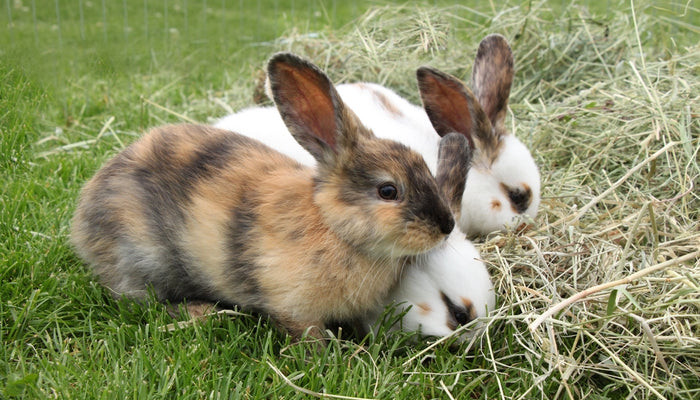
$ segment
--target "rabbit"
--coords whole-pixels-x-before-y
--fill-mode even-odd
[[[488,270],[480,258],[479,252],[459,228],[455,227],[446,242],[417,258],[411,268],[405,270],[398,284],[384,301],[386,305],[395,304],[394,314],[405,313],[400,321],[392,329],[400,328],[405,331],[420,331],[422,335],[439,337],[452,335],[457,328],[485,315],[495,307],[495,293]],[[465,136],[451,132],[442,138],[439,146],[438,185],[443,191],[457,217],[461,211],[461,200],[465,180],[470,166],[472,151]],[[384,316],[384,308],[378,308],[362,322],[365,328],[373,329],[376,334]],[[473,329],[458,336],[458,340],[462,341],[472,336],[478,329]]]
[[[466,182],[459,227],[470,235],[482,235],[516,226],[520,221],[535,218],[540,204],[540,174],[531,154],[525,145],[505,128],[507,107],[513,76],[513,54],[505,38],[493,33],[482,40],[478,49],[471,77],[473,93],[457,79],[449,75],[428,67],[418,68],[417,75],[419,89],[425,111],[440,137],[454,131],[465,135],[475,149],[472,166]]]
[[[381,317],[387,305],[396,304],[397,313],[407,310],[400,327],[405,331],[418,331],[427,336],[446,336],[452,334],[456,328],[486,314],[487,309],[492,310],[495,304],[495,296],[490,276],[475,247],[456,226],[446,242],[422,256],[416,257],[410,268],[405,269],[398,284],[379,306],[362,319],[353,321],[336,321],[355,332],[360,337],[366,335],[372,329],[378,330]],[[435,157],[441,163],[436,168],[438,186],[458,220],[462,210],[462,199],[473,152],[466,137],[457,133],[450,133],[441,139],[433,133],[432,137],[438,138],[439,149]],[[220,121],[226,128],[237,129],[239,133],[260,139],[300,161],[310,154],[295,143],[281,122],[267,131],[253,125],[255,121],[264,120],[269,128],[274,118],[279,118],[279,112],[270,113],[267,107],[245,109]],[[474,332],[465,332],[460,339],[467,337]],[[353,85],[341,85],[337,88],[348,87]],[[309,165],[315,165],[312,159]],[[381,136],[381,131],[375,131]]]
[[[306,166],[315,167],[316,163],[315,159],[305,148],[301,146],[289,132],[276,107],[272,106],[265,107],[252,107],[244,109],[236,113],[223,117],[212,126],[222,129],[228,130],[260,141],[272,148],[292,158]]]
[[[471,79],[474,94],[456,78],[431,68],[423,67],[418,69],[417,76],[423,107],[416,106],[386,87],[372,83],[354,83],[337,85],[337,90],[342,99],[377,136],[398,141],[423,155],[432,173],[436,173],[438,161],[437,156],[440,137],[452,131],[466,135],[475,150],[472,170],[468,176],[462,201],[462,212],[458,224],[459,228],[470,237],[483,235],[516,227],[519,223],[536,217],[540,202],[540,174],[531,154],[525,145],[505,129],[505,120],[513,73],[513,54],[505,38],[497,34],[490,34],[481,41],[476,57]],[[314,159],[286,133],[275,107],[260,107],[247,109],[218,120],[215,126],[257,138],[307,165],[314,165]]]
[[[213,303],[263,314],[296,340],[306,335],[323,339],[326,321],[360,318],[379,305],[412,259],[444,242],[455,226],[455,219],[422,157],[399,143],[376,138],[344,104],[327,76],[313,64],[290,53],[278,53],[270,59],[267,69],[276,106],[289,132],[315,158],[316,168],[309,168],[253,139],[209,126],[190,124],[163,126],[152,130],[106,163],[84,187],[72,223],[71,240],[79,256],[91,265],[99,279],[115,296],[147,301],[151,291],[160,303]]]

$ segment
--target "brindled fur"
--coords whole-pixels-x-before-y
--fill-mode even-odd
[[[233,305],[266,314],[297,339],[311,325],[324,330],[324,321],[356,319],[381,302],[411,257],[424,253],[445,240],[455,222],[422,157],[397,143],[375,138],[343,104],[327,77],[313,65],[285,52],[271,58],[268,69],[277,106],[292,135],[317,159],[318,169],[308,168],[253,139],[210,127],[186,124],[157,127],[109,161],[84,187],[72,224],[72,240],[79,255],[91,265],[99,279],[116,296],[144,300],[151,289],[160,302],[206,302]],[[378,188],[388,184],[396,187],[396,199],[381,198]]]

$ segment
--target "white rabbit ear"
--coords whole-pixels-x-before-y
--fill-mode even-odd
[[[354,149],[360,137],[372,134],[362,126],[356,116],[343,103],[329,78],[315,65],[291,53],[278,53],[271,58],[268,64],[268,76],[273,97],[281,116],[290,132],[301,146],[308,150],[320,163],[332,163],[341,151]]]
[[[493,135],[491,123],[473,93],[458,79],[450,75],[429,67],[420,67],[417,71],[418,85],[424,108],[435,130],[442,137],[454,131],[466,137],[473,148],[478,148],[487,153],[496,153],[498,146],[498,138]]]
[[[492,34],[487,36],[481,41],[476,56],[471,78],[472,88],[482,108],[487,115],[493,127],[493,132],[497,137],[508,133],[505,127],[505,120],[510,92],[514,73],[514,64],[512,51],[505,38],[498,34]]]
[[[456,219],[460,219],[462,199],[465,189],[466,181],[472,158],[472,150],[466,137],[455,132],[452,132],[443,137],[440,142],[438,153],[438,163],[436,179],[439,188],[445,197]]]

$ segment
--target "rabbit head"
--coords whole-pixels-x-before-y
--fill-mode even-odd
[[[441,137],[454,131],[465,136],[474,149],[472,167],[465,185],[459,221],[459,225],[468,235],[488,233],[513,227],[536,216],[540,201],[540,174],[532,156],[524,144],[506,129],[505,120],[513,75],[513,57],[510,47],[502,35],[492,34],[482,40],[477,53],[471,79],[473,93],[457,78],[429,67],[420,67],[417,72],[419,88],[425,110],[434,128]]]
[[[454,228],[454,218],[439,194],[436,183],[422,157],[400,143],[375,137],[361,122],[350,108],[346,107],[328,77],[313,65],[283,52],[272,58],[268,67],[270,87],[277,108],[289,131],[299,144],[315,158],[316,166],[314,199],[326,221],[344,241],[377,254],[393,257],[418,254],[431,249]]]
[[[456,329],[486,315],[495,308],[495,295],[490,276],[484,263],[479,260],[480,256],[478,251],[459,229],[455,229],[444,244],[426,254],[410,269],[405,272],[399,284],[391,294],[391,301],[399,304],[399,311],[409,308],[401,322],[401,329],[409,331],[418,331],[427,336],[445,336],[453,334]],[[475,331],[473,329],[464,333],[461,338],[469,337]]]
[[[418,331],[427,336],[445,336],[453,334],[456,329],[486,315],[495,305],[493,285],[485,265],[479,259],[479,252],[458,228],[455,228],[446,242],[422,256],[417,257],[413,266],[405,272],[398,285],[394,288],[389,297],[389,302],[398,304],[397,311],[407,310],[401,322],[401,329],[409,331]],[[450,133],[441,139],[438,155],[438,184],[449,204],[457,213],[461,208],[461,200],[464,184],[469,170],[472,151],[465,137],[456,133]],[[473,334],[473,329],[460,336],[462,340]]]

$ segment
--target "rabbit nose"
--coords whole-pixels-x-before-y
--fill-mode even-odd
[[[453,217],[442,220],[440,224],[440,229],[442,233],[446,234],[446,235],[451,233],[454,228],[455,224],[454,216]]]
[[[523,183],[521,187],[510,187],[502,183],[500,183],[501,188],[507,195],[511,204],[513,211],[519,214],[523,213],[527,210],[530,205],[532,198],[532,190],[527,184]]]
[[[473,305],[468,299],[462,299],[463,306],[461,305],[457,305],[450,300],[442,291],[441,293],[441,297],[447,308],[448,312],[448,326],[451,330],[455,330],[460,326],[465,325],[474,320],[476,316]]]

